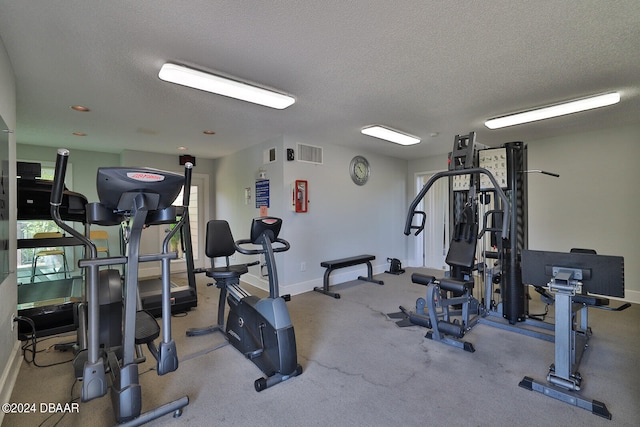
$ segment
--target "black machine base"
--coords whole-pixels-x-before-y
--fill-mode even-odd
[[[550,384],[542,384],[529,377],[524,377],[519,386],[528,390],[540,392],[546,396],[554,398],[583,409],[589,410],[594,414],[610,420],[612,419],[612,415],[609,411],[604,403],[596,400],[588,400],[576,395],[572,392]]]

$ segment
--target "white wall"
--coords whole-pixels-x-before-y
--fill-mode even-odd
[[[281,292],[294,294],[310,290],[315,286],[321,286],[324,269],[319,266],[322,261],[366,253],[375,255],[374,273],[383,272],[388,266],[386,257],[406,258],[406,247],[402,230],[403,218],[406,207],[406,161],[351,150],[343,147],[315,142],[304,142],[311,145],[323,146],[323,164],[319,165],[296,161],[288,162],[284,158],[286,148],[295,148],[298,141],[283,138],[264,143],[218,160],[216,171],[216,218],[229,220],[236,239],[247,238],[251,219],[260,213],[255,207],[255,181],[260,168],[264,169],[270,182],[271,204],[268,214],[284,218],[281,237],[291,242],[291,250],[276,257]],[[295,213],[290,210],[290,187],[296,179],[308,180],[309,189],[309,213]],[[348,169],[351,160],[357,154],[366,155],[371,165],[371,178],[365,186],[359,187],[351,181]],[[366,272],[366,265],[337,271],[332,274],[331,284],[352,280]],[[263,149],[277,148],[277,162],[263,166]],[[251,187],[252,199],[248,206],[244,201],[244,190]],[[252,283],[264,288],[266,284],[254,280]],[[255,276],[259,275],[255,267],[251,272]],[[307,267],[301,272],[303,262]]]
[[[9,252],[10,272],[8,276],[0,285],[0,403],[8,402],[18,370],[20,362],[19,341],[17,341],[17,329],[11,327],[11,314],[16,314],[17,294],[17,280],[16,273],[17,251],[16,228],[16,180],[12,178],[9,183],[9,191],[12,196],[9,200]],[[16,89],[14,74],[2,40],[0,38],[0,115],[11,130],[16,128]],[[9,137],[9,177],[16,177],[15,165],[16,155],[16,135],[12,133]],[[1,425],[4,414],[0,412],[0,423]]]
[[[285,163],[285,185],[287,192],[286,205],[289,210],[289,188],[297,178],[309,181],[309,213],[290,213],[286,216],[291,224],[292,255],[288,256],[285,277],[288,284],[310,284],[305,286],[298,286],[297,290],[303,291],[322,284],[322,279],[325,269],[319,266],[322,261],[362,254],[376,255],[374,274],[388,269],[387,257],[406,259],[407,254],[402,231],[404,214],[407,206],[405,177],[407,161],[395,159],[333,145],[323,145],[323,165],[317,165],[295,161]],[[353,183],[349,174],[349,165],[354,155],[364,155],[370,163],[371,173],[367,184],[360,186]],[[331,276],[336,283],[353,279],[364,272],[365,266],[335,271]],[[285,140],[286,148],[295,148],[296,141]],[[300,263],[306,263],[307,271],[300,271]]]
[[[638,215],[640,211],[640,125],[636,125],[529,142],[529,169],[540,169],[560,173],[560,179],[541,175],[529,175],[529,248],[542,250],[567,251],[574,247],[591,248],[602,254],[623,256],[625,260],[625,299],[640,304],[640,264],[640,222]]]

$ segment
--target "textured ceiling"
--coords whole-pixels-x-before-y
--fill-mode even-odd
[[[189,154],[213,159],[284,135],[288,141],[314,145],[335,144],[406,159],[444,153],[450,150],[454,135],[477,131],[479,142],[490,145],[516,140],[525,141],[640,122],[640,1],[626,1],[396,1],[379,0],[267,1],[102,1],[0,0],[0,36],[9,54],[17,81],[17,139],[19,143],[116,152],[128,149],[178,154],[177,146],[186,146]],[[163,82],[156,76],[163,62],[183,64],[253,82],[294,95],[296,104],[279,111]],[[483,120],[511,112],[612,90],[621,90],[623,101],[612,107],[495,131],[484,128]],[[387,125],[421,137],[424,142],[409,148],[360,135],[359,129],[373,123]],[[73,112],[68,106],[78,104],[88,106],[90,113]],[[71,136],[74,131],[87,133],[85,137]],[[203,135],[205,129],[216,131],[215,135]]]

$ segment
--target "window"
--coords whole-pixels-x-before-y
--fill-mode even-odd
[[[53,220],[17,220],[17,239],[32,239],[36,233],[47,232],[64,232],[55,223]],[[32,264],[35,252],[39,249],[28,248],[17,250],[17,277],[19,283],[26,283],[30,281]],[[41,162],[41,180],[52,180],[54,175],[54,170],[55,166],[53,162]],[[74,251],[70,248],[67,253],[69,267],[75,265]],[[72,174],[72,168],[70,163],[67,167],[67,173],[65,183],[69,188]],[[46,206],[47,211],[50,206]]]

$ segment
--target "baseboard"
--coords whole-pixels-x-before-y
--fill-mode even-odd
[[[625,295],[624,299],[612,298],[610,299],[614,299],[626,302],[640,304],[640,291],[630,290],[625,290]]]
[[[312,290],[316,286],[322,286],[322,279],[315,279],[311,281],[301,282],[286,286],[280,288],[280,294],[285,295],[283,294],[297,295]],[[251,274],[246,274],[242,276],[242,281],[250,285],[265,291],[266,292],[270,291],[268,281]]]
[[[22,357],[20,349],[21,345],[21,341],[15,340],[14,347],[10,357],[0,378],[0,402],[5,403],[10,401],[12,393],[19,371],[21,365]],[[1,426],[4,416],[4,412],[0,412],[0,424]]]
[[[295,283],[285,287],[285,292],[292,295],[296,295],[311,291],[316,287],[323,287],[323,282],[322,278],[317,278],[309,281]]]
[[[263,290],[267,292],[269,291],[269,286],[268,281],[261,278],[252,274],[248,273],[241,276],[241,281],[246,283],[259,289]]]

